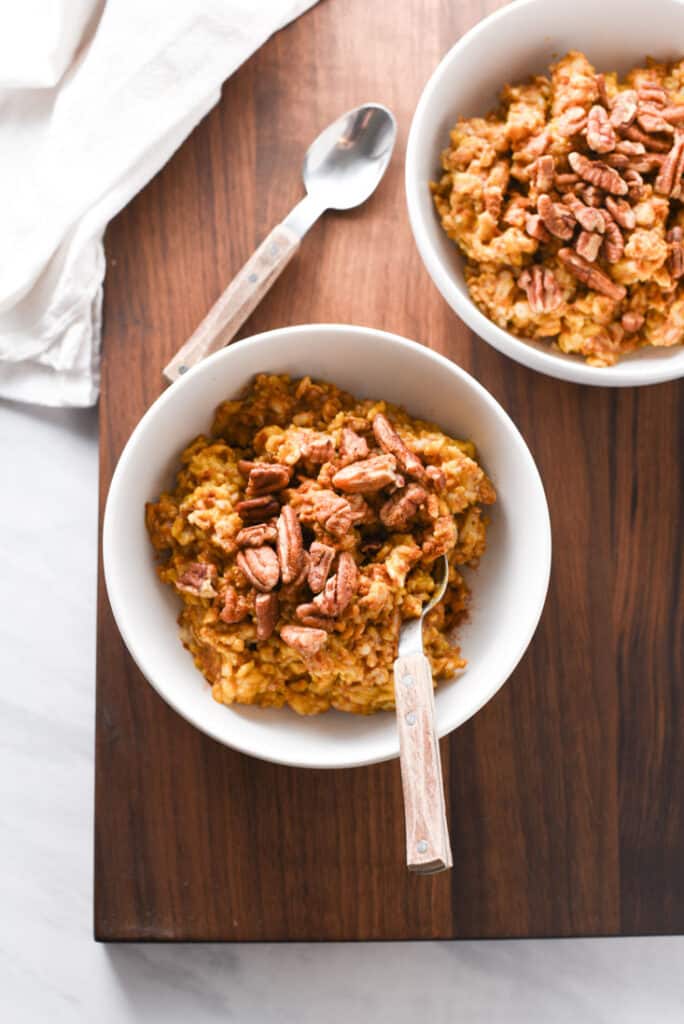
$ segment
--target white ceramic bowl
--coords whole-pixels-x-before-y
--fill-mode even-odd
[[[179,598],[158,581],[143,518],[144,503],[171,485],[180,452],[189,440],[210,427],[214,408],[225,398],[235,397],[257,372],[271,371],[330,380],[360,397],[381,397],[404,406],[410,413],[433,420],[455,436],[472,438],[499,494],[493,510],[488,549],[479,569],[471,574],[473,597],[471,620],[461,632],[463,652],[470,664],[461,678],[441,684],[437,693],[438,729],[443,736],[471,717],[504,684],[531,640],[544,603],[550,570],[550,524],[543,486],[529,451],[517,429],[498,403],[466,372],[428,349],[393,335],[360,327],[320,325],[295,327],[269,332],[233,345],[207,359],[165,392],[147,412],[129,439],[114,474],[106,506],[103,535],[103,561],[108,595],[119,629],[138,666],[160,695],[191,723],[218,741],[266,760],[307,767],[346,767],[382,761],[399,754],[394,715],[383,712],[366,718],[333,711],[306,719],[289,711],[218,705],[178,639]]]
[[[439,177],[440,155],[448,142],[449,131],[459,116],[484,115],[496,105],[498,93],[505,83],[519,81],[534,73],[543,73],[554,59],[573,48],[585,52],[598,70],[617,70],[622,73],[643,62],[646,55],[662,58],[684,57],[684,4],[678,0],[574,0],[573,4],[540,0],[518,0],[480,22],[457,42],[440,63],[424,89],[413,118],[406,156],[406,186],[409,214],[414,236],[427,270],[446,301],[469,327],[495,348],[528,367],[551,376],[580,383],[605,386],[636,386],[684,377],[684,346],[670,349],[647,349],[625,356],[615,367],[599,368],[586,365],[580,358],[554,351],[545,343],[522,340],[495,325],[479,311],[469,296],[464,280],[462,260],[454,243],[442,232],[427,184]]]

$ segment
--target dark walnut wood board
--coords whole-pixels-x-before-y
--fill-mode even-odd
[[[326,0],[275,37],[226,84],[221,102],[152,183],[109,227],[101,423],[101,499],[103,504],[115,463],[136,422],[162,390],[161,369],[255,247],[301,195],[299,168],[306,145],[334,116],[364,100],[382,100],[395,111],[401,128],[396,153],[382,187],[365,207],[345,215],[327,214],[305,240],[300,253],[242,330],[241,336],[284,325],[318,321],[359,323],[387,329],[427,343],[474,374],[510,412],[531,447],[546,486],[554,533],[554,563],[548,600],[535,640],[508,684],[480,713],[442,744],[455,869],[432,878],[410,876],[405,870],[399,763],[338,772],[291,770],[244,757],[203,736],[167,707],[137,671],[115,628],[100,575],[97,698],[95,933],[100,940],[323,940],[607,935],[684,932],[684,697],[682,563],[684,397],[681,382],[635,390],[584,388],[543,377],[507,359],[473,336],[443,302],[423,268],[409,230],[403,191],[403,156],[410,119],[423,83],[449,45],[498,3],[405,0],[394,14],[365,0]]]

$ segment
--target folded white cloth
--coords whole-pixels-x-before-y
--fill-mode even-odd
[[[219,98],[221,83],[275,31],[313,5],[317,0],[103,0],[23,0],[18,4],[4,4],[0,10],[0,396],[55,406],[92,404],[97,400],[102,288],[105,266],[102,238],[107,222],[150,180]]]

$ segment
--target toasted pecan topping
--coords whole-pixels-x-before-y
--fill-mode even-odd
[[[638,313],[629,311],[624,314],[621,319],[621,324],[626,333],[637,333],[643,325],[645,321],[644,316]]]
[[[303,553],[303,540],[301,526],[295,510],[289,505],[285,505],[282,509],[276,525],[277,535],[277,560],[279,564],[283,583],[287,584],[293,582],[297,577],[301,569]]]
[[[315,540],[311,545],[309,551],[308,582],[311,590],[315,595],[322,590],[325,584],[336,553],[333,547]]]
[[[292,472],[289,467],[276,463],[257,463],[250,469],[247,492],[249,496],[259,496],[269,494],[281,490],[286,487],[290,480]]]
[[[350,530],[354,522],[354,513],[348,500],[330,490],[322,490],[313,496],[313,513],[316,520],[327,532],[336,537],[342,536]]]
[[[235,541],[238,547],[260,547],[268,543],[275,543],[277,536],[276,529],[274,523],[261,523],[246,527],[240,530],[236,536]]]
[[[228,585],[225,592],[223,607],[219,614],[219,618],[223,621],[229,624],[234,624],[244,620],[248,613],[249,609],[249,605],[247,600],[243,596],[239,594],[233,586]]]
[[[422,462],[418,456],[408,448],[390,422],[383,414],[379,413],[374,417],[372,425],[373,431],[378,443],[383,450],[394,457],[403,471],[419,480],[424,480],[424,468]]]
[[[623,236],[619,227],[612,218],[608,211],[604,210],[605,233],[603,247],[603,252],[607,261],[612,264],[619,262],[623,258],[625,245]]]
[[[329,632],[334,628],[334,619],[322,615],[317,607],[314,603],[310,602],[298,605],[295,611],[297,618],[301,621],[302,625],[318,629],[322,629]]]
[[[247,548],[238,552],[236,561],[239,568],[258,592],[267,592],[271,590],[277,585],[280,575],[280,570],[278,558],[275,552],[272,548],[264,546],[260,548]]]
[[[633,230],[636,226],[636,217],[634,211],[629,203],[623,199],[617,199],[612,196],[608,195],[605,201],[606,207],[614,220],[621,227],[627,230]]]
[[[321,615],[331,617],[340,615],[349,604],[358,586],[358,570],[352,555],[347,552],[342,552],[339,557],[337,571],[326,583],[323,591],[314,598],[313,603]]]
[[[280,507],[278,502],[268,495],[252,498],[241,501],[236,504],[235,509],[243,520],[254,523],[269,519],[278,513]]]
[[[538,158],[535,164],[535,184],[538,192],[543,193],[549,192],[553,185],[555,166],[555,161],[552,155],[547,154]]]
[[[662,164],[654,186],[656,192],[669,196],[679,197],[681,193],[682,176],[684,172],[684,134],[677,133],[672,148]]]
[[[319,652],[327,641],[327,634],[324,629],[301,626],[288,625],[282,628],[280,635],[283,641],[305,658],[313,656]]]
[[[366,440],[349,427],[344,427],[342,431],[339,452],[342,459],[345,463],[349,463],[364,459],[368,456],[369,450]]]
[[[332,459],[335,453],[335,449],[333,439],[326,435],[310,436],[304,440],[301,446],[301,456],[306,460],[315,464],[322,464]]]
[[[619,129],[629,127],[633,122],[636,116],[638,103],[638,98],[636,92],[630,89],[620,91],[612,104],[609,119],[612,126]]]
[[[333,486],[346,493],[370,493],[381,490],[386,487],[397,484],[399,479],[396,472],[396,461],[393,455],[382,455],[372,457],[352,464],[340,470],[333,476],[332,481]]]
[[[260,593],[255,596],[255,607],[257,639],[260,641],[266,641],[273,634],[279,613],[279,598],[277,593],[274,592],[270,593]]]
[[[588,206],[576,195],[568,194],[563,197],[563,202],[569,207],[578,223],[583,230],[590,232],[597,232],[602,234],[604,230],[604,219],[602,213],[594,206]]]
[[[562,304],[562,294],[552,271],[539,265],[535,265],[523,271],[518,279],[518,283],[526,292],[530,308],[533,313],[551,313]]]
[[[669,244],[670,250],[668,261],[668,267],[673,278],[678,279],[684,275],[684,233],[681,227],[675,225],[667,234],[667,240]]]
[[[414,517],[421,506],[425,504],[428,496],[424,488],[417,484],[411,483],[391,497],[380,509],[379,515],[382,522],[389,531],[400,532],[405,531],[409,523]]]
[[[541,242],[545,243],[550,241],[551,236],[545,227],[540,214],[527,214],[525,218],[525,231],[531,237]]]
[[[603,106],[595,104],[589,111],[586,130],[586,140],[589,147],[597,153],[604,154],[612,151],[616,144],[616,133]]]
[[[176,581],[176,589],[204,598],[214,598],[216,594],[213,583],[216,579],[217,573],[216,566],[211,563],[195,562],[189,564]]]
[[[623,286],[615,284],[608,276],[588,262],[571,249],[565,248],[558,251],[558,256],[570,272],[591,289],[607,296],[616,301],[620,301],[625,298],[626,290]]]
[[[554,203],[547,194],[543,194],[538,197],[537,209],[547,230],[553,235],[563,240],[567,240],[572,237],[575,225],[575,221],[571,211],[562,204]]]
[[[564,111],[558,121],[557,131],[560,135],[567,138],[580,133],[585,130],[587,123],[587,112],[584,107],[578,106],[573,106]]]
[[[625,195],[628,190],[627,184],[615,169],[600,161],[592,161],[582,154],[577,152],[570,152],[568,159],[573,170],[589,183],[606,191],[618,195]]]
[[[575,241],[574,247],[578,254],[591,263],[595,262],[599,254],[603,241],[602,235],[596,233],[592,233],[582,230]]]

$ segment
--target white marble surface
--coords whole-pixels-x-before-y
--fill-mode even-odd
[[[96,537],[96,413],[45,411],[0,403],[0,532],[2,556],[0,579],[0,872],[0,1015],[7,1024],[157,1022],[239,1021],[243,1024],[334,1024],[351,1021],[492,1024],[678,1023],[684,1019],[684,938],[383,945],[99,946],[91,938],[92,832],[92,786]]]

